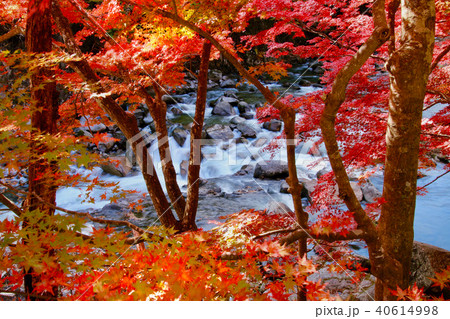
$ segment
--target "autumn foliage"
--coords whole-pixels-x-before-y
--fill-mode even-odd
[[[92,163],[106,162],[104,158],[87,150],[87,145],[97,145],[116,139],[103,133],[76,135],[75,130],[83,125],[87,132],[96,124],[118,125],[128,139],[138,131],[133,113],[140,105],[146,105],[157,124],[158,133],[167,135],[166,118],[167,107],[161,98],[185,83],[186,73],[195,74],[187,62],[201,63],[207,73],[208,61],[225,59],[239,71],[242,81],[254,84],[268,102],[256,112],[261,121],[283,119],[286,128],[281,137],[295,136],[298,142],[313,140],[318,147],[324,140],[324,108],[342,74],[365,49],[378,27],[374,1],[202,0],[198,1],[108,0],[101,1],[57,0],[38,1],[16,0],[1,2],[0,23],[9,31],[0,37],[5,44],[0,55],[2,81],[0,117],[1,194],[3,203],[18,216],[14,220],[0,221],[0,285],[2,292],[14,292],[18,299],[99,300],[293,300],[298,299],[321,300],[333,299],[322,284],[307,278],[320,267],[335,271],[353,268],[356,281],[363,280],[367,269],[353,263],[346,238],[354,238],[383,250],[371,230],[375,232],[386,199],[380,198],[358,210],[349,208],[349,194],[343,193],[337,172],[323,173],[311,197],[311,204],[303,210],[294,166],[290,169],[289,183],[296,206],[292,215],[279,215],[250,210],[232,214],[218,227],[210,231],[196,230],[195,221],[187,224],[184,197],[178,202],[180,192],[170,160],[163,171],[170,202],[166,200],[157,175],[145,180],[163,226],[145,230],[125,224],[105,226],[88,214],[67,211],[62,215],[51,213],[62,208],[38,195],[39,189],[26,189],[29,168],[38,163],[47,163],[54,171],[39,171],[33,180],[52,187],[88,187],[83,201],[95,201],[90,191],[104,187],[102,198],[114,202],[134,192],[120,190],[116,183],[106,183],[87,174],[81,175],[74,167],[92,168]],[[393,52],[400,55],[405,39],[399,0],[386,1],[383,14],[386,30],[379,44],[345,84],[345,96],[333,121],[345,176],[355,175],[359,184],[365,184],[371,175],[384,169],[388,144],[386,138],[392,106],[393,70],[389,68]],[[450,157],[450,41],[450,8],[445,0],[437,0],[434,27],[435,41],[423,105],[423,111],[439,110],[422,119],[418,154],[419,170],[435,166],[432,156]],[[52,52],[29,52],[13,41],[24,35],[27,19],[33,12],[26,10],[28,3],[52,4]],[[261,82],[269,77],[275,81],[285,77],[294,60],[308,61],[310,70],[319,67],[321,89],[305,95],[287,96],[282,92],[272,92]],[[51,84],[56,85],[57,97],[56,131],[37,130],[31,118],[43,110],[33,102],[36,92]],[[383,276],[384,297],[416,301],[426,297],[417,286],[404,287],[404,277],[388,285]],[[281,245],[286,236],[300,229],[309,236],[298,236],[299,247]],[[448,268],[433,279],[435,287],[448,288],[450,275]],[[245,66],[245,54],[264,51],[264,61]],[[30,294],[21,291],[27,273],[39,279]],[[253,35],[245,32],[255,20],[265,20],[269,26]],[[86,218],[97,223],[91,232],[86,232]],[[24,202],[21,206],[6,198],[6,194]],[[29,155],[36,145],[46,145],[41,150]],[[206,95],[206,81],[202,92],[199,87],[197,96]],[[141,202],[131,204],[132,209],[142,209]],[[39,202],[38,207],[29,203],[30,197]],[[198,99],[197,108],[204,107],[205,102]]]

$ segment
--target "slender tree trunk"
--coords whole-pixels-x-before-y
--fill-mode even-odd
[[[146,88],[142,87],[136,91],[145,101],[151,115],[155,122],[155,127],[158,134],[158,149],[161,161],[164,179],[168,195],[175,210],[180,220],[183,218],[185,207],[185,200],[178,185],[176,178],[176,173],[170,152],[168,140],[168,133],[166,121],[166,112],[167,108],[165,103],[161,99],[162,96],[161,91],[156,82],[154,82],[154,87],[158,97],[155,99],[147,92]],[[88,26],[93,30],[95,30],[100,33],[104,33],[103,29],[93,17],[82,7],[76,2],[72,0],[68,0],[85,18],[88,22]],[[126,82],[130,82],[129,72],[123,64],[118,62],[118,67],[121,71],[123,77]],[[115,40],[109,36],[105,36],[105,40],[111,44],[111,46],[115,46],[116,44]]]
[[[201,138],[204,120],[206,102],[207,88],[207,79],[209,66],[209,62],[212,44],[209,40],[204,40],[201,59],[201,63],[198,76],[198,85],[196,105],[196,110],[193,124],[191,129],[190,144],[190,154],[188,172],[188,185],[186,206],[182,223],[184,229],[196,229],[195,219],[198,206],[199,186],[200,165],[201,157],[201,146],[199,142]]]
[[[29,211],[37,210],[52,215],[54,210],[37,199],[35,194],[50,204],[55,204],[57,186],[55,183],[55,176],[58,171],[56,164],[48,161],[42,157],[48,150],[46,146],[41,140],[40,136],[45,135],[52,135],[56,133],[56,125],[58,110],[57,100],[56,83],[51,79],[53,72],[46,68],[40,68],[31,76],[31,122],[32,126],[31,133],[31,137],[32,141],[30,153],[30,163],[28,169],[29,194],[26,203]],[[26,46],[27,52],[37,54],[50,52],[52,48],[51,0],[29,0],[28,7],[26,30]],[[33,275],[33,269],[29,269],[25,276],[25,290],[27,294],[32,294],[35,283],[39,281],[39,277]],[[26,220],[23,225],[27,225]]]
[[[288,109],[281,113],[282,118],[285,125],[285,129],[287,149],[287,153],[289,176],[287,179],[289,186],[289,190],[292,195],[297,222],[301,230],[305,230],[308,229],[308,221],[309,215],[303,210],[301,198],[301,194],[302,186],[299,182],[297,174],[295,155],[295,109]],[[298,250],[299,258],[303,258],[307,256],[307,238],[306,236],[298,240]],[[298,287],[297,300],[302,301],[306,301],[307,290],[303,287]]]
[[[423,103],[434,46],[435,5],[433,0],[401,0],[402,18],[402,30],[399,47],[390,57],[387,67],[391,77],[389,107],[388,129],[386,135],[386,154],[383,196],[385,200],[382,209],[378,227],[382,246],[386,255],[396,261],[395,263],[385,263],[384,268],[385,276],[390,277],[389,281],[382,279],[377,281],[376,298],[385,300],[393,298],[389,290],[397,287],[406,288],[408,284],[414,234],[413,226],[416,196],[416,185],[418,165],[418,157]]]
[[[183,219],[186,203],[185,199],[182,194],[178,184],[176,176],[177,176],[173,163],[169,145],[169,139],[166,119],[167,111],[167,107],[165,103],[162,99],[162,95],[159,89],[155,83],[154,88],[156,92],[156,98],[153,104],[153,110],[150,111],[155,123],[155,128],[158,135],[158,148],[163,174],[168,195],[180,221]]]
[[[173,215],[171,208],[162,188],[154,167],[153,162],[137,125],[136,119],[133,115],[126,112],[109,96],[101,96],[105,91],[101,85],[98,77],[86,60],[81,59],[70,64],[77,72],[88,84],[91,90],[99,95],[97,101],[102,108],[118,126],[125,136],[131,143],[133,151],[136,155],[137,161],[141,169],[146,185],[159,219],[165,227],[172,227],[178,230],[180,229],[180,224]],[[74,54],[79,58],[83,57],[80,49],[76,44],[67,19],[63,15],[58,5],[55,2],[52,7],[52,14],[64,40],[67,49],[70,54]]]

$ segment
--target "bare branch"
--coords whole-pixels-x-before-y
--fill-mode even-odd
[[[258,235],[255,235],[252,239],[254,240],[269,236],[274,235],[285,233],[288,233],[293,232],[298,230],[298,228],[293,228],[295,229],[281,229],[269,231]]]
[[[22,209],[9,199],[2,193],[0,193],[0,202],[10,209],[15,215],[20,216],[24,213],[23,212]]]
[[[305,31],[316,34],[320,37],[329,40],[331,43],[339,48],[343,48],[351,51],[355,53],[358,51],[354,48],[346,45],[344,45],[338,41],[339,40],[333,38],[324,32],[322,32],[311,27],[306,26],[302,21],[297,21],[297,25],[302,29]],[[384,62],[388,61],[384,58],[379,56],[371,55],[371,58],[375,59],[380,60]]]
[[[364,231],[360,229],[352,230],[348,234],[344,235],[336,233],[324,234],[314,234],[301,229],[298,229],[280,240],[279,243],[282,245],[289,245],[303,238],[309,238],[317,240],[323,240],[329,242],[329,243],[337,241],[346,241],[351,240],[364,239],[367,237]]]
[[[438,176],[430,182],[423,186],[418,188],[417,190],[421,190],[425,188],[433,183],[442,177],[449,173],[450,173],[450,170],[447,171],[442,174]]]
[[[16,25],[9,31],[7,33],[0,36],[0,43],[6,41],[11,38],[17,35],[24,35],[24,31],[20,26]]]
[[[436,68],[438,64],[446,54],[450,52],[450,44],[449,44],[442,50],[433,62],[430,68],[430,73]]]
[[[389,39],[389,33],[385,13],[385,1],[378,0],[374,4],[372,8],[374,18],[375,28],[371,35],[347,64],[340,70],[335,79],[331,91],[325,98],[325,108],[322,114],[320,124],[329,159],[336,177],[336,181],[339,188],[339,194],[346,204],[349,210],[353,212],[355,220],[360,228],[372,236],[376,236],[376,227],[364,210],[356,197],[349,180],[340,152],[336,137],[335,126],[335,119],[340,107],[345,100],[345,95],[346,89],[350,80],[354,75],[377,49]]]
[[[450,135],[444,134],[429,133],[427,132],[421,132],[421,134],[426,135],[437,137],[448,138],[450,138]]]
[[[427,88],[426,93],[434,95],[438,95],[443,100],[438,103],[440,103],[445,102],[450,103],[450,97],[444,93],[440,91],[428,89]]]

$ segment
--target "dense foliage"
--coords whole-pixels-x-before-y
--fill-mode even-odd
[[[312,197],[312,204],[303,211],[301,201],[296,201],[295,180],[290,170],[290,186],[296,203],[295,214],[282,216],[258,211],[243,211],[230,216],[226,222],[210,232],[196,231],[195,213],[188,210],[198,198],[198,194],[188,195],[186,204],[174,177],[174,170],[170,160],[164,163],[164,176],[170,201],[166,202],[157,176],[143,176],[163,226],[145,230],[132,225],[96,219],[86,213],[72,212],[59,208],[35,189],[28,188],[31,168],[36,172],[35,179],[53,191],[59,187],[88,186],[84,201],[93,201],[92,190],[104,187],[102,198],[114,202],[134,192],[120,190],[117,185],[77,173],[74,167],[92,168],[92,163],[102,163],[108,160],[87,150],[86,145],[99,145],[116,139],[104,133],[74,134],[81,125],[88,131],[97,124],[117,125],[129,141],[138,130],[132,113],[143,104],[148,108],[162,137],[167,136],[166,106],[161,97],[184,84],[188,73],[198,76],[198,97],[202,96],[201,67],[188,67],[211,60],[227,59],[239,72],[243,80],[254,84],[269,102],[256,111],[262,121],[280,117],[285,123],[285,139],[294,134],[298,141],[314,140],[318,146],[324,139],[321,128],[325,99],[332,93],[342,73],[365,48],[377,26],[373,8],[379,1],[256,0],[198,1],[109,0],[99,1],[63,0],[15,0],[1,2],[0,23],[6,31],[1,37],[0,138],[0,189],[3,203],[18,216],[14,220],[0,221],[1,255],[0,289],[33,299],[90,300],[278,300],[296,299],[321,300],[332,298],[321,283],[307,280],[319,266],[338,272],[352,267],[357,282],[366,275],[362,266],[354,264],[344,241],[352,236],[372,245],[374,235],[366,230],[375,230],[385,199],[381,198],[358,211],[348,204],[348,194],[342,193],[339,174],[332,172],[322,175]],[[386,135],[394,71],[389,67],[393,53],[400,54],[405,41],[399,0],[385,1],[390,43],[385,38],[345,85],[345,100],[339,107],[334,126],[343,164],[363,185],[375,171],[384,169],[387,145]],[[446,0],[436,0],[435,43],[423,110],[440,109],[421,121],[419,169],[435,166],[430,156],[448,157],[450,153],[450,53],[450,9]],[[260,82],[268,77],[278,81],[298,59],[309,61],[311,68],[320,67],[323,89],[303,96],[285,96],[284,92],[271,92]],[[25,30],[32,35],[28,22],[34,10],[47,10],[53,40],[51,52],[36,52],[21,45]],[[34,119],[46,109],[35,97],[52,85],[58,94],[53,118],[57,133],[39,128]],[[281,246],[286,234],[299,228],[309,235],[309,249],[314,251],[314,263],[306,257],[306,237],[299,238],[303,246]],[[421,289],[404,287],[401,280],[388,287],[400,299],[421,299]],[[81,216],[95,222],[128,227],[126,232],[108,227],[95,229],[87,236]],[[246,68],[246,55],[264,51],[265,59]],[[253,22],[266,20],[268,27],[252,35],[245,31]],[[449,270],[436,275],[435,286],[448,289]],[[34,278],[33,292],[20,290],[28,275]],[[290,121],[296,112],[295,130],[288,130]],[[197,110],[204,108],[205,101],[197,99]],[[142,209],[139,201],[130,204],[132,209]],[[146,157],[140,164],[142,172],[148,163]],[[161,148],[160,158],[171,157]],[[313,222],[303,219],[306,214],[314,216]],[[65,211],[68,215],[53,214],[55,210]],[[258,235],[282,229],[279,233]],[[330,257],[339,264],[329,264]],[[206,48],[210,41],[212,53]],[[322,241],[334,243],[321,246]],[[356,236],[362,228],[365,234]]]

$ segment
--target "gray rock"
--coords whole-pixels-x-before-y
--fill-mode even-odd
[[[235,173],[234,176],[240,176],[247,175],[253,171],[254,167],[253,165],[243,165],[238,172]]]
[[[311,86],[312,83],[310,81],[303,79],[302,78],[299,82],[300,87],[301,86],[305,86],[306,87]]]
[[[162,99],[166,104],[167,105],[171,105],[176,104],[180,102],[181,102],[179,98],[178,97],[174,97],[170,95],[164,95],[163,94]]]
[[[176,107],[172,107],[170,110],[171,113],[175,115],[181,115],[185,114],[182,110]]]
[[[97,124],[94,125],[88,127],[90,128],[87,128],[87,131],[89,131],[93,133],[101,132],[106,130],[107,128],[107,126],[105,124],[101,123]]]
[[[111,162],[106,164],[101,165],[103,172],[109,174],[120,177],[124,177],[128,175],[129,174],[131,170],[131,166],[127,164],[127,160],[125,156],[109,157],[111,161],[117,162],[118,161],[120,163],[115,163]]]
[[[153,120],[151,116],[149,115],[151,114],[147,114],[147,116],[143,118],[143,122],[148,125],[149,124],[153,122]]]
[[[213,109],[212,114],[215,115],[225,116],[236,115],[236,113],[233,107],[230,103],[223,101],[221,101],[216,104]]]
[[[100,211],[95,212],[95,215],[103,217],[109,219],[118,220],[122,220],[126,219],[127,210],[126,208],[119,205],[110,203],[110,204],[105,205]]]
[[[246,138],[242,137],[237,138],[235,140],[236,144],[248,144],[249,142]]]
[[[248,120],[251,119],[255,118],[254,117],[254,115],[250,113],[243,113],[241,114],[240,115],[240,116]]]
[[[229,90],[225,92],[224,95],[226,97],[228,97],[233,98],[237,100],[237,97],[233,90]]]
[[[209,70],[208,78],[212,81],[215,82],[219,82],[222,78],[222,72],[218,70]]]
[[[106,152],[111,151],[115,144],[115,140],[112,139],[113,137],[112,135],[108,133],[107,136],[107,137],[111,139],[108,139],[107,141],[103,142],[99,142],[98,147],[98,149],[102,152]]]
[[[122,210],[122,207],[116,204],[110,203],[112,204],[108,204],[104,206],[101,210],[102,213],[105,213],[109,211],[114,211],[116,212]]]
[[[234,80],[228,79],[226,80],[224,80],[220,82],[220,87],[223,88],[236,88],[236,82]]]
[[[358,182],[355,182],[351,181],[350,184],[353,190],[358,201],[362,201],[363,199],[363,194],[360,186]]]
[[[230,139],[234,138],[234,135],[232,131],[229,126],[224,125],[220,124],[215,124],[215,125],[206,129],[207,138],[220,140],[218,139]]]
[[[183,177],[187,176],[189,163],[187,160],[183,160],[182,162],[181,160],[180,167],[180,175]]]
[[[231,124],[240,124],[245,122],[246,120],[243,118],[239,116],[235,116],[237,117],[233,117],[230,121]]]
[[[286,162],[282,161],[275,160],[273,161],[267,161],[257,162],[254,173],[254,178],[267,179],[279,179],[288,177],[289,173],[288,170],[288,166]]]
[[[240,101],[236,98],[231,96],[221,96],[223,97],[219,98],[218,102],[224,102],[228,103],[233,106],[238,106],[239,102]]]
[[[80,127],[82,128],[75,128],[74,131],[74,135],[78,137],[81,136],[86,136],[90,138],[94,137],[93,136],[89,131],[89,129],[85,127]]]
[[[245,113],[250,113],[252,110],[250,106],[247,102],[242,101],[238,103],[238,109],[240,114]]]
[[[268,130],[270,131],[277,132],[281,131],[282,125],[282,121],[274,119],[273,120],[263,123],[263,128]]]
[[[285,204],[281,202],[273,201],[271,201],[268,205],[266,210],[267,210],[268,213],[279,214],[285,214],[293,211],[290,207]]]
[[[242,123],[237,125],[236,129],[242,133],[242,137],[249,138],[256,138],[257,134],[257,133],[254,129],[249,126],[245,124]]]
[[[214,195],[212,196],[218,195],[222,192],[221,188],[212,182],[211,181],[207,181],[205,184],[201,185],[200,186],[199,191],[199,195],[201,196]]]
[[[143,120],[145,118],[146,114],[147,113],[143,110],[138,108],[138,109],[135,110],[134,113],[133,113],[136,118],[136,119],[140,120],[141,119]]]
[[[188,131],[182,128],[177,128],[173,130],[172,135],[172,136],[178,144],[179,146],[183,146],[186,140],[189,133]]]
[[[316,175],[318,179],[329,172],[326,168],[323,168],[317,172]]]
[[[279,192],[282,193],[288,194],[289,192],[289,185],[285,180],[283,181],[282,181],[280,185],[280,189]]]
[[[363,199],[363,194],[360,185],[357,183],[359,182],[351,181],[350,180],[350,184],[356,197],[359,200],[357,201],[362,201]],[[340,200],[339,199],[339,190],[337,185],[335,185],[333,199],[336,201]]]
[[[352,277],[353,271],[347,270],[344,272],[330,272],[326,267],[320,269],[308,277],[309,280],[314,282],[320,280],[321,282],[326,284],[326,291],[330,293],[333,297],[338,297],[343,300],[356,300],[370,301],[374,300],[375,284],[376,278],[367,273],[360,283],[356,284],[352,281],[353,275]]]
[[[361,188],[363,195],[364,200],[368,202],[368,203],[372,203],[376,201],[374,200],[382,196],[382,193],[369,181],[367,181]]]
[[[264,137],[261,137],[259,138],[252,143],[251,146],[256,147],[261,147],[265,145],[268,141],[268,139]]]

